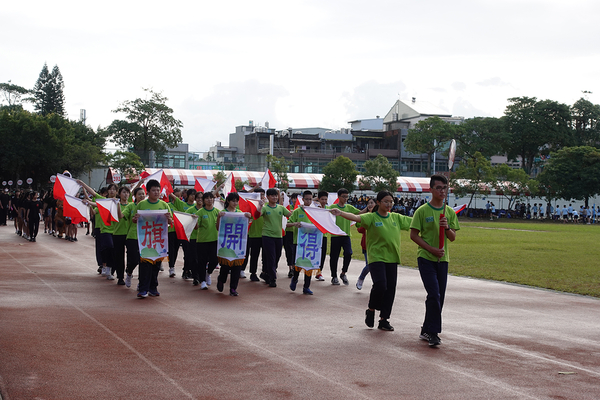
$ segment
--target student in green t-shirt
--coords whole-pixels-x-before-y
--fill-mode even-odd
[[[262,200],[259,204],[259,211],[263,217],[264,223],[262,233],[263,256],[265,272],[260,276],[268,283],[270,287],[276,287],[277,271],[278,262],[281,256],[283,243],[282,237],[283,217],[287,217],[292,214],[289,210],[278,203],[279,195],[277,189],[271,188],[266,191],[268,202],[266,206]]]
[[[350,221],[341,217],[336,217],[336,224],[347,234],[343,236],[337,235],[332,235],[331,240],[330,255],[331,283],[334,285],[341,285],[337,276],[338,262],[339,256],[342,249],[344,250],[343,263],[342,270],[340,274],[340,278],[345,285],[349,285],[349,281],[346,275],[351,261],[353,252],[352,250],[350,228]],[[360,211],[347,203],[349,196],[348,189],[342,188],[337,191],[338,197],[338,203],[332,205],[327,208],[332,209],[337,209],[343,212],[350,213],[355,215],[364,214],[367,210]]]
[[[425,317],[419,338],[428,341],[430,347],[441,345],[441,341],[438,335],[442,329],[442,319],[441,315],[444,302],[447,279],[449,255],[447,249],[448,240],[452,242],[456,239],[456,231],[460,229],[457,217],[453,209],[449,206],[444,204],[448,189],[448,179],[442,175],[432,175],[430,181],[430,192],[432,197],[431,201],[421,206],[414,212],[410,237],[419,246],[417,256],[418,265],[421,278],[427,294]],[[439,248],[440,228],[444,228],[444,243],[443,248]],[[445,208],[445,217],[441,216]]]
[[[262,246],[262,232],[264,221],[262,216],[260,216],[251,223],[248,233],[248,237],[246,257],[242,266],[242,272],[244,272],[249,261],[250,264],[250,281],[258,281],[260,280],[257,274],[258,261]],[[265,190],[259,187],[252,191],[256,193],[260,193],[262,202],[265,200]],[[264,271],[264,261],[262,266],[261,271]]]
[[[199,281],[201,290],[207,290],[211,283],[211,275],[218,264],[217,250],[218,233],[217,222],[219,211],[214,205],[215,196],[213,192],[207,192],[202,195],[203,207],[194,214],[198,216],[196,239],[196,258],[195,267],[193,271],[194,277],[194,284]]]
[[[158,282],[158,276],[162,262],[161,261],[152,263],[141,258],[139,268],[139,291],[137,295],[138,298],[144,298],[148,296],[161,296],[157,290]],[[147,182],[146,187],[148,194],[148,198],[138,203],[131,221],[136,225],[139,217],[137,211],[142,210],[164,210],[167,217],[168,224],[172,226],[173,222],[172,215],[168,204],[159,198],[161,193],[161,188],[160,183],[153,179]]]
[[[321,270],[306,270],[300,267],[295,264],[298,239],[298,229],[302,222],[311,224],[313,223],[309,220],[303,207],[297,207],[289,218],[287,226],[289,227],[293,227],[293,251],[292,256],[294,260],[294,267],[292,279],[290,285],[290,290],[295,291],[299,278],[300,272],[304,272],[303,294],[312,295],[313,293],[310,287],[312,275],[314,273],[319,273]],[[312,204],[312,191],[307,190],[302,193],[302,201],[304,207],[310,207]],[[299,195],[297,201],[301,201]]]
[[[367,254],[369,254],[369,270],[371,274],[373,285],[370,294],[368,308],[366,312],[365,322],[368,327],[374,327],[375,310],[380,310],[380,317],[378,329],[389,331],[395,330],[388,321],[390,317],[395,296],[397,279],[397,266],[400,262],[400,230],[408,231],[413,218],[390,212],[394,204],[392,193],[385,191],[377,193],[376,205],[372,212],[360,215],[356,215],[336,209],[331,210],[333,215],[342,217],[348,220],[358,222],[366,229]]]
[[[118,197],[119,201],[118,206],[121,212],[121,216],[118,222],[112,221],[113,229],[113,239],[115,264],[115,268],[118,280],[117,285],[125,285],[125,258],[126,238],[129,226],[131,222],[130,218],[124,218],[123,212],[130,203],[128,201],[130,196],[130,192],[129,188],[123,186],[118,189]]]
[[[140,255],[137,231],[137,225],[131,222],[133,216],[136,212],[136,207],[138,203],[145,199],[146,196],[145,191],[142,187],[137,187],[133,189],[133,198],[134,202],[129,204],[122,213],[124,218],[128,219],[130,222],[126,237],[127,259],[125,282],[126,287],[130,288],[134,269],[138,266],[140,260]]]

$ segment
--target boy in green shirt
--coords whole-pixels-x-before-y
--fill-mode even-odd
[[[258,259],[262,246],[262,231],[264,223],[262,215],[251,223],[248,233],[248,238],[246,256],[244,263],[242,266],[242,272],[244,272],[249,260],[250,266],[250,281],[258,281],[260,280],[257,274]],[[265,194],[264,196],[265,191],[261,188],[256,188],[252,191],[259,194],[260,192],[261,198],[264,202]],[[261,270],[264,270],[264,260],[263,263]]]
[[[448,240],[453,242],[456,238],[456,231],[460,229],[455,212],[450,206],[444,204],[448,189],[448,181],[446,177],[441,175],[432,175],[430,181],[430,192],[432,196],[431,201],[421,206],[415,211],[411,225],[411,238],[419,247],[417,255],[418,267],[423,284],[427,292],[425,317],[419,338],[428,341],[430,347],[441,345],[441,341],[438,335],[442,329],[442,319],[441,314],[444,301],[447,279],[449,255],[447,251]],[[440,228],[444,228],[444,247],[439,249],[439,236]],[[445,208],[445,216],[441,215]]]
[[[293,228],[292,258],[294,259],[294,266],[292,280],[290,284],[290,290],[295,291],[302,268],[296,265],[295,266],[297,244],[298,242],[298,230],[301,222],[312,223],[306,215],[306,213],[302,207],[298,207],[294,211],[288,221],[287,226]],[[310,271],[304,271],[304,277],[303,294],[311,295],[314,293],[310,290],[310,286],[312,274],[312,270]],[[302,193],[303,207],[310,207],[312,203],[312,192],[307,190]],[[301,200],[299,195],[297,201]]]
[[[263,217],[264,223],[262,233],[263,257],[265,269],[264,275],[260,276],[268,283],[270,287],[276,287],[277,271],[278,262],[281,256],[283,242],[282,238],[283,216],[288,217],[292,213],[281,205],[277,203],[279,199],[279,195],[277,189],[271,188],[266,191],[268,202],[264,207],[262,200],[259,204],[259,211]]]

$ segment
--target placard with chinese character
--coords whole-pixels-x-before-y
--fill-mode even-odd
[[[248,232],[248,219],[243,213],[227,212],[220,218],[220,222],[218,240],[218,257],[224,258],[230,261],[237,260],[245,258]]]
[[[303,222],[302,221],[300,229],[299,227],[298,229],[296,255],[295,265],[306,270],[318,269],[320,265],[322,246],[323,234],[315,225]]]
[[[155,261],[164,259],[168,259],[168,221],[166,216],[167,210],[139,210],[137,225],[138,241],[140,252],[140,258]]]

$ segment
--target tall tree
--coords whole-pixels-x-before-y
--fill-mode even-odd
[[[451,180],[450,185],[456,197],[462,197],[470,194],[470,198],[467,209],[470,209],[473,198],[488,193],[492,183],[496,180],[490,161],[477,151],[473,156],[460,165],[455,173],[451,175]]]
[[[355,183],[358,175],[355,164],[348,158],[344,156],[338,156],[323,168],[323,176],[318,189],[330,192],[337,192],[340,188],[345,188],[350,192],[354,191],[355,187]]]
[[[61,116],[65,116],[64,80],[57,65],[54,66],[52,72],[49,72],[46,62],[45,63],[33,89],[34,105],[35,110],[44,116],[51,113],[55,113]]]
[[[588,146],[582,146],[578,147],[568,147],[552,153],[549,161],[542,172],[539,176],[540,183],[543,187],[547,198],[555,198],[584,200],[586,208],[590,198],[600,194],[600,150],[596,148]]]
[[[522,168],[515,169],[505,164],[502,164],[492,167],[492,175],[494,178],[491,185],[498,195],[507,199],[509,209],[516,200],[524,198],[526,196],[535,196],[538,191],[538,182],[530,177]]]
[[[507,135],[503,118],[484,117],[476,117],[464,121],[464,123],[456,127],[454,137],[457,142],[457,156],[461,158],[472,158],[476,152],[480,152],[484,157],[489,158],[498,154],[503,153],[503,144],[507,142]]]
[[[124,179],[128,175],[133,175],[140,172],[144,170],[144,166],[137,154],[130,152],[121,151],[117,151],[111,155],[107,157],[108,164],[119,172]]]
[[[289,179],[287,173],[288,173],[291,162],[287,161],[284,157],[277,157],[269,154],[266,158],[268,163],[269,163],[270,169],[274,176],[277,181],[277,187],[283,190],[283,191],[287,191],[289,184]]]
[[[4,98],[7,103],[9,107],[20,105],[22,100],[20,99],[25,95],[31,94],[31,90],[25,88],[11,83],[10,79],[7,83],[0,83],[0,92]],[[23,99],[23,101],[27,101],[30,99]]]
[[[563,104],[548,100],[539,101],[534,97],[509,98],[509,104],[505,111],[506,128],[510,136],[506,144],[505,150],[509,159],[521,158],[523,168],[529,175],[534,165],[535,158],[541,155],[546,155],[552,150],[556,150],[569,144],[571,140],[570,121],[571,117],[569,107]]]
[[[572,119],[573,135],[573,145],[578,146],[590,146],[597,147],[600,143],[600,105],[596,105],[585,99],[581,98],[571,106],[570,110]]]
[[[398,184],[397,179],[399,174],[393,167],[388,158],[380,154],[375,159],[366,161],[364,165],[365,171],[363,175],[364,179],[369,185],[373,191],[378,192],[385,190],[393,193],[398,190]]]
[[[150,150],[159,153],[164,153],[170,148],[175,148],[182,141],[181,130],[183,123],[173,117],[173,110],[165,104],[168,99],[160,93],[155,92],[151,89],[144,89],[151,97],[144,99],[139,98],[132,101],[125,101],[113,112],[125,114],[125,120],[114,120],[106,129],[116,143],[138,154],[145,165],[149,164]]]
[[[414,154],[418,154],[422,153],[427,154],[427,177],[432,174],[431,164],[433,154],[442,150],[445,146],[452,138],[454,134],[454,126],[438,117],[430,117],[417,123],[414,128],[409,130],[406,138],[404,142],[405,149],[409,152]]]

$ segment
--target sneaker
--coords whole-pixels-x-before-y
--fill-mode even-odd
[[[375,312],[368,309],[367,309],[365,313],[366,317],[365,318],[365,323],[368,327],[373,328],[374,326],[374,324]]]
[[[262,279],[267,283],[269,282],[269,278],[265,272],[263,270],[260,275],[260,279]]]
[[[294,291],[296,290],[297,282],[298,284],[298,279],[296,278],[292,278],[291,282],[289,286],[292,291]]]
[[[251,274],[250,279],[250,280],[255,282],[260,281],[259,276],[258,278],[257,274]]]
[[[430,336],[428,343],[430,347],[432,347],[437,346],[441,344],[441,340],[437,334],[435,333],[431,333]]]
[[[394,329],[389,323],[387,320],[380,320],[378,325],[378,329],[386,331],[394,331]]]
[[[339,279],[337,277],[333,277],[331,280],[332,285],[340,285]]]
[[[97,272],[99,275],[103,275],[103,268],[102,266],[98,266]]]
[[[125,285],[127,288],[131,287],[131,285],[132,275],[127,274],[125,278]]]
[[[345,274],[340,276],[341,279],[344,284],[345,285],[349,285],[349,281],[346,275]]]
[[[325,280],[323,276],[321,275],[323,274],[319,274],[316,276],[316,280],[320,281],[324,281]]]
[[[142,291],[137,294],[138,299],[139,298],[144,298],[148,297],[148,292],[144,291]]]
[[[203,290],[208,290],[208,286],[205,281],[202,281],[200,285],[200,289]]]
[[[232,289],[230,289],[230,296],[234,296],[234,297],[238,296],[238,292],[236,290]]]
[[[211,286],[212,281],[211,279],[211,275],[209,274],[207,274],[206,279],[206,284],[209,286]]]
[[[277,287],[276,281],[274,280],[273,280],[269,282],[269,287]]]
[[[308,295],[313,295],[313,292],[308,288],[303,288],[303,294]]]
[[[125,281],[123,279],[119,279],[117,283],[117,285],[125,285]]]
[[[293,278],[294,274],[294,273],[292,269],[290,269],[288,273],[288,278]]]
[[[245,279],[243,278],[247,278],[246,277],[245,271],[241,270],[240,273],[240,278]]]
[[[169,268],[169,277],[172,278],[176,277],[175,270],[175,268]]]
[[[161,296],[160,295],[160,293],[156,290],[151,290],[148,292],[150,296],[157,297]]]
[[[364,282],[364,279],[358,279],[356,284],[356,288],[359,290],[361,290]]]
[[[422,340],[429,341],[431,337],[430,337],[429,333],[421,331],[419,338]]]
[[[107,269],[106,267],[102,267],[102,270],[101,275],[103,276],[107,276]]]
[[[199,285],[199,281],[196,279],[193,280],[193,285],[196,286],[198,286]]]
[[[217,285],[217,289],[219,292],[223,292],[224,286],[224,285],[218,278]]]
[[[107,275],[107,280],[113,280],[116,278],[110,273]],[[108,271],[110,272],[110,270]]]

